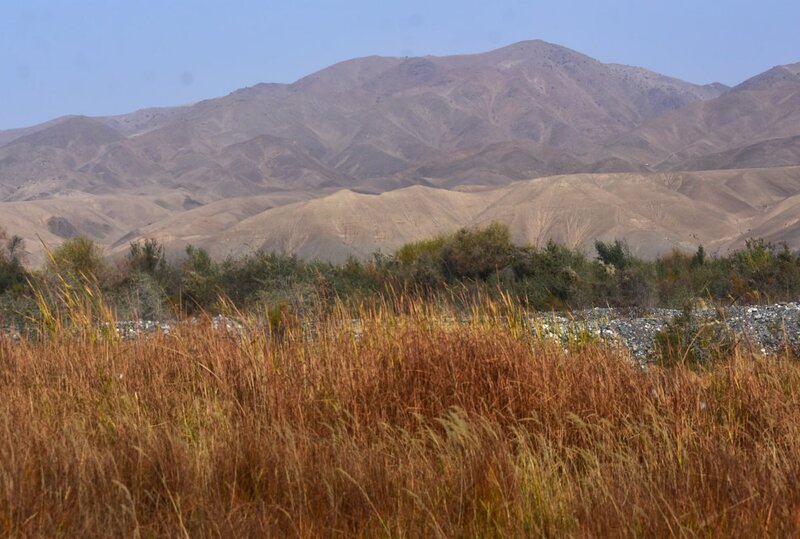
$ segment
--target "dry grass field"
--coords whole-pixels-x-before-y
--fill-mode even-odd
[[[622,352],[578,340],[570,350],[533,339],[513,306],[484,302],[459,322],[443,308],[414,302],[350,312],[343,308],[302,325],[289,323],[274,331],[259,330],[252,318],[250,330],[237,334],[213,328],[210,322],[180,324],[174,331],[124,342],[83,331],[56,331],[38,342],[0,340],[0,535],[19,537],[207,537],[422,537],[793,536],[800,530],[800,365],[789,357],[757,357],[742,349],[711,367],[640,368]]]

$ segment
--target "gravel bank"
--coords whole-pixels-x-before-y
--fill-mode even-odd
[[[654,337],[681,312],[673,309],[626,310],[606,308],[596,308],[588,310],[565,313],[536,312],[530,316],[533,332],[543,338],[559,339],[564,345],[581,336],[599,340],[613,346],[619,346],[629,350],[632,356],[641,362],[652,360],[654,353]],[[734,306],[719,312],[713,309],[697,310],[694,314],[701,319],[721,319],[736,336],[756,351],[767,354],[780,352],[787,347],[800,351],[800,303],[783,303],[778,304],[755,306]],[[133,338],[158,331],[169,333],[173,326],[168,322],[145,320],[117,322],[117,331],[124,339]],[[215,328],[238,332],[242,326],[235,321],[218,315],[211,320]],[[20,328],[7,327],[0,332],[0,338],[20,340]]]
[[[583,331],[609,344],[621,346],[629,350],[633,357],[642,362],[652,359],[654,352],[654,341],[656,334],[682,312],[672,309],[654,309],[643,311],[596,308],[567,315],[556,313],[539,313],[534,316],[534,330],[546,337],[557,337],[565,344],[579,332]],[[800,303],[783,303],[771,305],[732,307],[719,311],[712,309],[696,310],[694,314],[700,319],[720,319],[740,339],[755,351],[770,354],[783,351],[787,346],[794,350],[800,350]]]

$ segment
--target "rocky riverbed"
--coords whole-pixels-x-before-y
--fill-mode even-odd
[[[645,363],[654,357],[654,340],[657,333],[666,327],[669,322],[682,313],[678,310],[670,309],[627,310],[607,308],[596,308],[571,313],[549,312],[537,312],[530,315],[531,331],[540,338],[559,340],[565,345],[578,339],[590,339],[627,349],[635,359]],[[783,303],[770,305],[748,306],[733,306],[723,310],[709,309],[694,310],[694,315],[700,320],[719,320],[739,339],[755,351],[766,354],[779,353],[787,347],[800,352],[800,303]],[[175,323],[160,321],[142,320],[117,322],[116,331],[124,340],[156,332],[170,333]],[[212,318],[212,327],[231,332],[243,331],[241,324],[232,319],[221,316]],[[20,328],[7,327],[0,332],[0,338],[21,339]]]
[[[534,315],[533,330],[544,337],[558,338],[565,344],[583,334],[610,344],[621,346],[629,350],[633,357],[642,362],[650,361],[655,354],[654,341],[657,333],[665,328],[669,322],[681,314],[680,310],[670,309],[626,310],[603,308],[574,312],[568,315],[561,313],[539,313]],[[735,306],[720,310],[712,309],[695,310],[694,315],[699,320],[718,320],[731,331],[732,335],[757,352],[765,354],[780,353],[787,347],[800,351],[800,303],[783,303],[779,304],[752,306]]]

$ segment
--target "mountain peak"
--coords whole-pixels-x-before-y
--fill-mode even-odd
[[[569,60],[590,61],[599,63],[597,60],[572,49],[545,41],[537,39],[522,41],[487,52],[478,56],[493,58],[501,57],[505,59],[516,60],[532,60],[540,62],[551,61],[562,63]]]
[[[771,88],[778,84],[800,82],[800,63],[794,63],[796,64],[779,65],[772,68],[749,79],[734,87],[737,90],[766,90]]]
[[[0,225],[36,243],[36,232],[50,233],[32,220],[32,202],[59,201],[50,214],[79,223],[82,212],[106,212],[85,202],[98,194],[121,201],[98,221],[113,223],[114,234],[89,224],[85,230],[100,230],[94,237],[108,246],[165,216],[165,232],[174,233],[178,213],[186,210],[186,194],[207,205],[228,201],[221,226],[229,226],[265,206],[243,200],[269,196],[269,207],[322,197],[343,188],[328,198],[350,213],[353,199],[378,204],[366,224],[385,218],[389,226],[406,210],[393,208],[395,194],[370,198],[358,193],[380,193],[414,185],[429,186],[411,189],[414,211],[442,213],[441,209],[421,205],[454,189],[475,190],[506,185],[514,181],[562,174],[662,170],[689,166],[713,168],[797,164],[800,105],[800,64],[780,65],[744,84],[760,91],[737,92],[720,85],[697,85],[638,67],[603,63],[570,49],[540,40],[531,39],[479,54],[453,56],[365,57],[341,62],[289,84],[261,84],[182,107],[145,109],[125,115],[101,118],[67,117],[0,135],[0,192]],[[71,215],[59,205],[68,197],[77,206]],[[555,207],[576,202],[554,198],[547,204]],[[14,219],[10,201],[21,201]],[[391,231],[375,232],[374,242]],[[223,231],[209,228],[208,238]],[[141,207],[130,206],[130,200],[140,200]]]
[[[11,143],[18,144],[25,143],[37,146],[49,146],[63,149],[75,143],[86,145],[99,145],[114,142],[124,138],[119,132],[96,119],[85,116],[69,116],[49,127],[19,138]]]
[[[797,76],[800,75],[800,62],[796,62],[798,63],[786,64],[780,67],[782,67],[791,73]]]

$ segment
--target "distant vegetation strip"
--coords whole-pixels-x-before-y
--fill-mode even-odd
[[[753,239],[743,248],[724,256],[708,256],[702,246],[694,253],[675,251],[650,261],[632,256],[624,241],[595,242],[595,256],[551,242],[541,246],[515,246],[506,226],[494,223],[480,229],[463,229],[455,233],[405,245],[393,254],[376,253],[368,262],[351,259],[344,263],[310,262],[291,256],[260,252],[214,261],[205,250],[189,246],[182,260],[168,262],[162,245],[152,239],[132,244],[127,257],[112,264],[93,241],[81,236],[67,241],[49,254],[49,260],[43,268],[29,272],[23,264],[24,244],[18,237],[0,236],[0,316],[8,323],[40,317],[40,300],[52,304],[65,289],[92,291],[104,301],[117,319],[170,319],[198,313],[223,313],[230,309],[301,314],[328,308],[337,300],[356,305],[399,294],[459,303],[482,294],[493,298],[505,292],[530,309],[566,310],[598,306],[649,308],[659,306],[680,308],[712,301],[727,304],[751,304],[798,300],[800,296],[800,254],[788,248]]]

